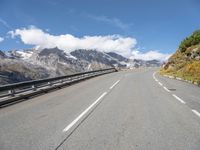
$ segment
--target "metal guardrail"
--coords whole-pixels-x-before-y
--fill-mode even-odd
[[[4,75],[1,75],[0,73],[0,78],[3,78],[8,79],[8,77]]]
[[[93,77],[117,71],[115,68],[107,68],[109,69],[104,69],[91,71],[78,73],[73,74],[64,76],[62,76],[51,78],[37,80],[33,80],[24,82],[22,82],[0,86],[0,107],[21,101],[33,96],[35,96],[39,94],[46,93],[51,90],[53,90],[57,88],[60,88],[64,86],[70,85],[74,83],[80,82],[81,80],[85,80]]]

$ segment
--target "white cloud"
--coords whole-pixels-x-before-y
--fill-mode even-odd
[[[133,50],[130,58],[135,59],[150,60],[156,60],[165,61],[172,55],[170,54],[164,54],[154,50],[143,53],[137,50],[134,50],[134,52]]]
[[[125,37],[118,35],[95,36],[84,36],[80,38],[72,35],[71,34],[55,35],[50,34],[40,29],[33,26],[32,26],[28,28],[17,29],[13,31],[9,31],[8,33],[13,39],[17,36],[19,36],[21,40],[24,44],[32,45],[39,49],[48,48],[52,48],[57,47],[60,49],[65,50],[66,53],[70,53],[72,51],[79,49],[93,49],[104,52],[115,52],[122,55],[133,59],[152,60],[154,59],[164,61],[168,59],[170,55],[171,54],[164,54],[157,51],[150,51],[143,53],[135,49],[135,47],[137,43],[136,39],[131,37]]]
[[[118,35],[97,36],[84,36],[80,38],[69,34],[59,35],[52,35],[40,29],[33,26],[29,27],[30,28],[17,29],[14,31],[9,31],[8,34],[10,34],[12,38],[13,37],[19,36],[24,44],[34,45],[38,48],[50,48],[57,47],[60,49],[64,50],[68,53],[74,50],[79,49],[95,49],[99,51],[108,52],[115,52],[125,56],[130,56],[132,50],[135,46],[137,43],[136,39],[129,37],[125,37]]]
[[[121,29],[125,31],[126,31],[130,28],[131,24],[128,24],[121,21],[120,19],[116,18],[110,18],[106,16],[101,16],[91,15],[87,14],[86,16],[92,19],[100,22],[104,22],[108,24],[112,25]]]
[[[0,23],[4,26],[9,29],[11,29],[10,25],[4,20],[0,18]]]
[[[9,31],[7,34],[11,36],[12,40],[13,39],[15,38],[15,34],[14,31]]]
[[[4,41],[4,38],[2,37],[0,37],[0,42]]]

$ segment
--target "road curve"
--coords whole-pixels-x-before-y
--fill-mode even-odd
[[[74,150],[105,149],[122,150],[120,149],[133,150],[159,150],[163,149],[178,150],[200,150],[200,88],[191,84],[160,76],[155,69],[136,69],[138,70],[125,71],[109,74],[91,79],[66,88],[43,95],[24,102],[0,109],[0,150],[33,150],[37,149],[46,150],[57,150],[69,149]]]

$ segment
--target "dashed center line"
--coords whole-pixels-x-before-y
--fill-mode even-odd
[[[163,88],[168,92],[171,92],[169,89],[164,86]]]
[[[179,101],[184,104],[187,102],[184,101],[180,98],[174,94],[172,95]]]
[[[108,93],[106,92],[105,92],[95,101],[87,108],[76,118],[67,126],[63,129],[63,132],[67,132],[68,131],[82,118],[96,105],[100,102],[100,100]],[[109,88],[110,90],[114,88],[120,81],[119,79],[118,81],[117,81]]]
[[[108,93],[106,92],[105,92],[94,102],[86,109],[75,119],[66,127],[63,129],[63,132],[66,132],[71,128],[82,118],[87,114],[85,113],[88,113],[101,99]]]
[[[153,75],[154,78],[156,73],[156,72],[154,72]]]
[[[120,80],[116,81],[109,89],[111,89],[115,87],[120,81]]]
[[[160,82],[157,83],[161,86],[162,86],[164,85]]]
[[[200,117],[200,113],[197,111],[193,109],[192,108],[192,112],[195,114],[199,117]]]

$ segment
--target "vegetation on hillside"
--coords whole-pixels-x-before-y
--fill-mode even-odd
[[[181,52],[185,52],[187,49],[188,48],[192,46],[200,43],[200,30],[195,31],[190,37],[188,37],[182,41],[179,47],[179,48]]]
[[[194,83],[195,81],[199,86],[200,84],[200,30],[198,30],[193,33],[193,34],[182,41],[177,52],[170,57],[168,61],[161,70],[160,73],[163,74],[171,75],[177,77],[184,78],[182,79],[188,80]]]

